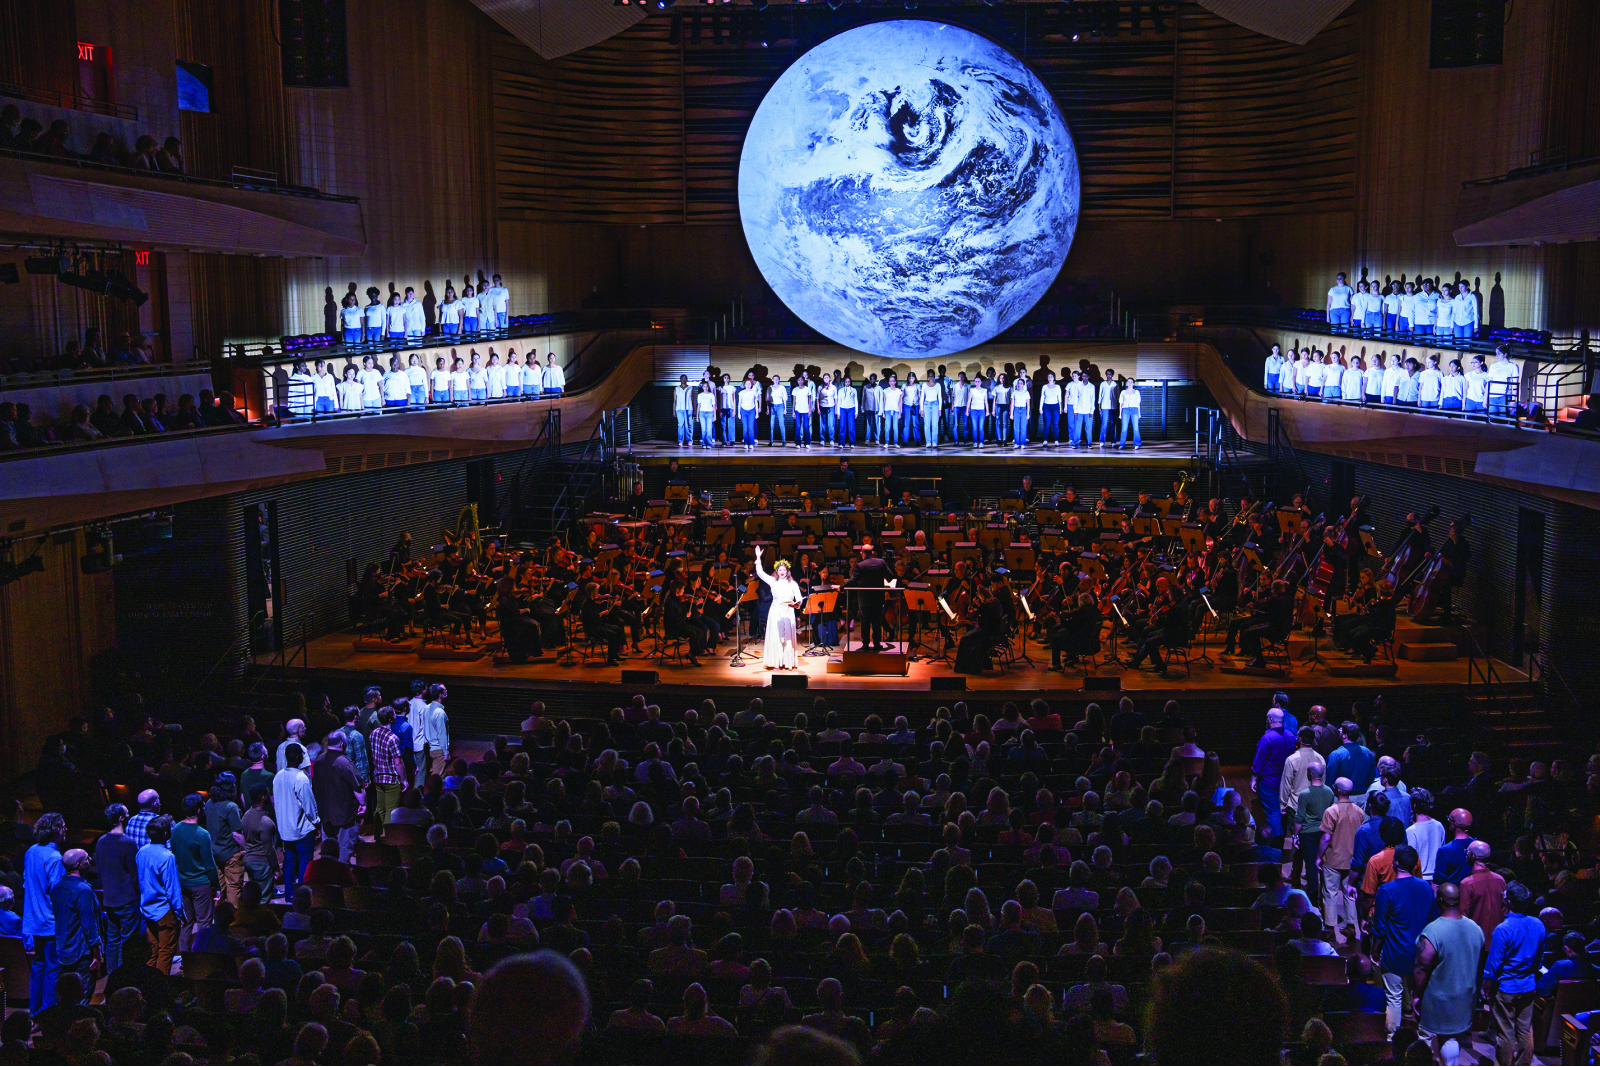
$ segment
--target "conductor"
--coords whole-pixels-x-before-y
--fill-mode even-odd
[[[867,651],[881,651],[885,646],[881,643],[885,602],[884,589],[890,580],[891,572],[885,560],[877,556],[871,543],[861,545],[862,558],[857,562],[848,585],[857,591],[855,596],[860,605],[862,648]]]

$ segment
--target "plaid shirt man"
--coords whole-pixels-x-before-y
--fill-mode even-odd
[[[160,815],[158,811],[140,811],[130,818],[125,828],[125,834],[136,846],[140,848],[151,843],[148,833],[148,824]]]
[[[358,728],[352,724],[347,724],[342,729],[346,744],[345,754],[351,763],[360,782],[364,784],[373,780],[368,752],[368,744],[366,739]]]
[[[379,785],[404,783],[405,767],[396,737],[389,727],[379,724],[373,731],[370,738],[372,758],[372,780]]]

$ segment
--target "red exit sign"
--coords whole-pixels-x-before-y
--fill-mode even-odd
[[[141,266],[148,266],[150,261],[150,250],[135,250],[134,255],[136,265]]]
[[[94,44],[85,42],[78,42],[78,57],[80,61],[94,61],[96,47]]]

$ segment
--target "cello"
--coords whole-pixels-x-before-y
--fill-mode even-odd
[[[1404,596],[1409,583],[1419,572],[1420,566],[1429,554],[1428,549],[1423,547],[1426,525],[1438,517],[1441,508],[1434,504],[1418,523],[1414,531],[1404,542],[1389,560],[1378,578],[1389,581],[1398,596]]]
[[[1408,603],[1408,613],[1414,621],[1424,621],[1438,608],[1453,579],[1453,567],[1442,551],[1429,552],[1423,562],[1414,573],[1419,575],[1416,587]],[[1471,523],[1470,515],[1464,515],[1459,524],[1463,529]]]

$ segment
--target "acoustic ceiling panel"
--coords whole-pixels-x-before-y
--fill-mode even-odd
[[[616,6],[611,0],[473,0],[474,4],[525,45],[547,60],[558,58],[606,40],[647,17],[645,9],[639,5]]]
[[[1351,4],[1350,0],[1215,0],[1198,0],[1201,6],[1230,21],[1261,34],[1300,45],[1305,45]]]

